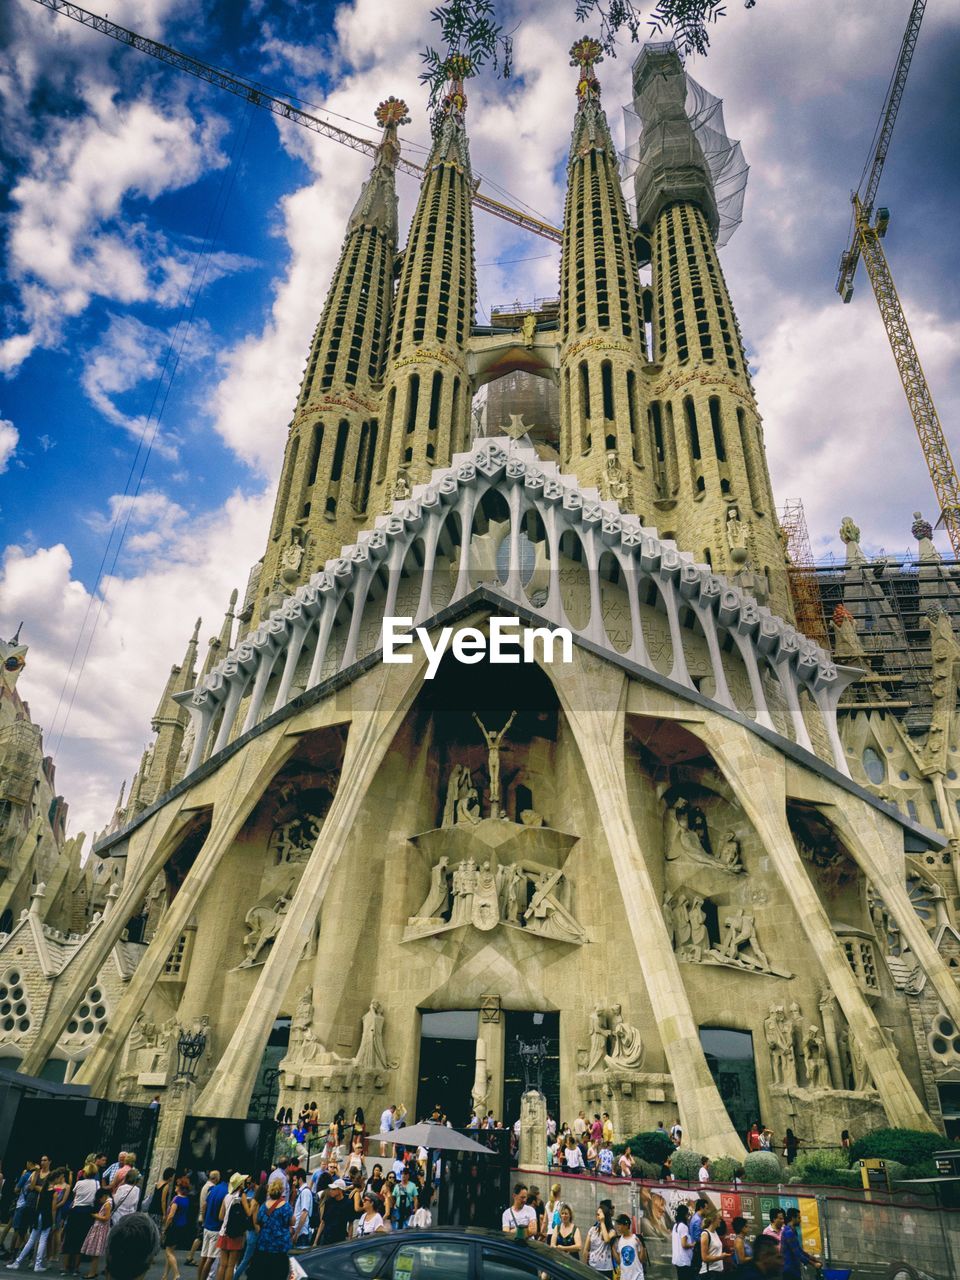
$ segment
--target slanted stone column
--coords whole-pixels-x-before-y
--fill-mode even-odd
[[[150,885],[169,855],[174,836],[184,817],[182,806],[174,805],[148,819],[146,839],[154,850],[137,859],[129,868],[121,891],[99,922],[93,925],[63,976],[57,980],[40,1032],[21,1062],[19,1070],[28,1075],[39,1076],[77,1006],[94,982],[129,920],[145,897]]]
[[[201,898],[214,880],[224,857],[280,764],[295,748],[295,743],[278,736],[276,747],[267,757],[253,751],[238,753],[227,762],[219,779],[218,793],[223,799],[215,807],[210,831],[176,896],[162,917],[157,933],[143,956],[105,1030],[78,1073],[76,1082],[89,1085],[95,1093],[106,1089],[115,1063],[148,996],[158,980],[169,956]],[[162,867],[169,849],[149,860],[149,871],[139,898],[143,896],[153,877]],[[132,912],[120,911],[119,904],[110,919],[117,921],[121,930]],[[86,982],[77,998],[89,987]]]
[[[844,796],[843,802],[831,807],[828,817],[841,836],[850,855],[872,883],[895,918],[903,938],[935,989],[944,1009],[956,1025],[960,1025],[960,991],[948,966],[935,947],[926,927],[917,915],[906,891],[903,837],[899,825],[884,817],[872,806],[854,796]]]
[[[694,730],[709,749],[760,838],[795,907],[798,922],[818,958],[851,1030],[862,1048],[891,1126],[934,1131],[935,1127],[902,1068],[896,1054],[887,1041],[847,961],[824,908],[801,859],[786,817],[786,762],[778,752],[742,727],[710,717]]]
[[[742,1158],[745,1150],[732,1124],[705,1059],[693,1013],[663,918],[660,899],[645,862],[629,806],[624,757],[625,710],[628,679],[621,671],[575,647],[572,664],[555,664],[548,670],[578,745],[599,812],[644,981],[676,1092],[683,1128],[693,1146],[713,1154]]]
[[[310,939],[333,872],[351,838],[353,827],[370,785],[420,685],[424,662],[411,666],[379,666],[355,683],[344,696],[352,701],[352,716],[337,793],[284,918],[284,923],[268,955],[255,988],[220,1061],[198,1101],[198,1108],[203,1114],[244,1117],[265,1047],[278,1009],[293,980],[299,962]]]

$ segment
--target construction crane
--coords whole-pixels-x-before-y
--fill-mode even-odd
[[[129,30],[68,0],[35,0],[41,5],[149,55],[166,64],[227,91],[246,101],[369,156],[375,155],[379,143],[355,135],[330,122],[303,110],[291,101],[274,95],[256,83],[204,63],[171,47]],[[472,201],[476,207],[541,237],[559,244],[563,239],[559,229],[531,215],[481,193],[475,188]],[[396,166],[399,170],[422,180],[426,171],[423,167],[401,156]]]
[[[886,330],[935,491],[941,521],[949,537],[954,559],[960,562],[960,483],[929,387],[881,243],[890,221],[889,209],[878,207],[874,218],[874,204],[927,0],[914,0],[879,123],[875,149],[861,185],[853,195],[853,226],[850,244],[841,257],[836,288],[844,303],[851,301],[855,271],[862,256]]]

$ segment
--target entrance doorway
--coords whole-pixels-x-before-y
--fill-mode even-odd
[[[546,1052],[543,1062],[541,1080],[549,1114],[555,1118],[559,1116],[560,1073],[559,1068],[559,1012],[548,1012],[505,1011],[505,1046],[503,1119],[505,1126],[511,1127],[520,1116],[520,1101],[525,1085],[523,1063],[520,1051],[521,1044],[544,1040]]]
[[[743,1138],[752,1124],[760,1120],[760,1110],[752,1033],[736,1029],[701,1027],[699,1033],[706,1060],[734,1128]]]
[[[471,1093],[476,1071],[476,1046],[479,1022],[479,1010],[451,1010],[422,1013],[416,1120],[428,1119],[436,1105],[446,1115],[454,1127],[464,1127],[469,1119],[471,1107]]]

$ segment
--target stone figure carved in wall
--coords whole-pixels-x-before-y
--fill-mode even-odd
[[[443,816],[441,826],[446,827],[452,827],[457,819],[457,806],[459,801],[471,784],[470,771],[462,763],[456,763],[451,772],[447,784]]]
[[[639,1030],[624,1021],[622,1014],[622,1006],[618,1003],[612,1007],[613,1042],[606,1059],[607,1065],[614,1070],[640,1070],[643,1062],[644,1048]]]
[[[393,501],[404,501],[410,498],[412,491],[407,477],[404,472],[399,472],[394,483],[393,492]]]
[[[245,923],[249,932],[242,940],[246,955],[243,966],[247,967],[256,963],[264,949],[274,941],[280,930],[285,913],[292,899],[294,886],[292,884],[278,896],[270,895],[248,911],[245,917]]]
[[[605,1016],[602,1006],[598,1005],[592,1009],[590,1016],[590,1042],[588,1056],[587,1070],[592,1072],[600,1069],[607,1055],[608,1041],[609,1032],[606,1025]]]
[[[472,1106],[478,1117],[484,1117],[489,1106],[488,1097],[488,1088],[490,1078],[487,1067],[487,1050],[486,1043],[481,1035],[477,1037],[475,1055],[475,1077],[471,1092]]]
[[[671,947],[676,948],[677,938],[677,923],[673,895],[666,889],[661,904],[664,922]]]
[[[481,868],[472,857],[451,865],[445,855],[432,870],[430,892],[415,916],[409,916],[405,940],[412,940],[468,924],[487,932],[500,924],[519,928],[543,938],[578,944],[587,941],[586,934],[566,904],[567,886],[562,870],[553,869],[528,861],[498,865],[495,870],[488,859]]]
[[[280,576],[287,585],[293,585],[298,581],[305,552],[302,540],[302,532],[298,527],[294,526],[291,531],[291,540],[281,553],[280,564]]]
[[[816,1025],[812,1024],[808,1028],[802,1042],[803,1058],[807,1081],[807,1087],[811,1089],[824,1089],[829,1087],[829,1075],[823,1034]]]
[[[770,1053],[773,1083],[793,1087],[797,1086],[797,1075],[796,1054],[794,1040],[794,1019],[787,1017],[783,1005],[770,1005],[769,1013],[763,1024],[765,1039]]]
[[[668,862],[688,858],[701,864],[735,874],[743,872],[744,868],[740,859],[740,843],[734,831],[726,832],[715,852],[712,847],[705,817],[702,810],[681,797],[669,811],[671,819],[665,856]]]
[[[155,935],[167,906],[167,888],[165,875],[162,871],[153,880],[144,903],[143,912],[146,917],[143,936],[145,941],[149,942]]]
[[[520,328],[521,337],[525,348],[532,348],[537,328],[537,321],[534,312],[528,312],[523,318]]]
[[[512,725],[517,714],[515,709],[499,731],[488,730],[475,711],[472,715],[483,735],[488,753],[488,767],[491,816],[505,816],[501,809],[500,753],[504,737]]]
[[[755,921],[753,916],[746,913],[740,908],[723,922],[724,932],[718,952],[721,959],[732,961],[744,967],[753,968],[763,971],[770,971],[769,963],[756,938]]]
[[[322,818],[307,813],[298,815],[275,827],[270,837],[268,846],[273,852],[276,864],[301,862],[306,860],[312,852],[322,829]]]
[[[612,1073],[635,1072],[642,1069],[644,1047],[640,1031],[634,1026],[625,1021],[620,1002],[606,1006],[597,1004],[589,1015],[589,1046],[586,1059],[588,1072],[606,1071]]]
[[[383,1037],[384,1019],[382,1007],[378,1001],[373,1000],[362,1020],[362,1031],[360,1045],[352,1064],[361,1069],[386,1070],[395,1070],[398,1063],[387,1058]]]
[[[430,890],[425,901],[417,913],[417,918],[440,918],[448,907],[450,895],[450,888],[448,882],[448,875],[449,859],[444,855],[432,870]]]
[[[626,501],[629,496],[629,485],[617,455],[615,451],[608,451],[606,457],[606,472],[607,486],[610,498],[618,503]]]
[[[746,531],[740,517],[739,509],[734,503],[728,507],[725,526],[725,536],[732,563],[739,566],[746,563],[748,556],[746,536]]]
[[[308,987],[300,996],[291,1022],[288,1055],[293,1058],[300,1056],[305,1037],[312,1021],[313,1013],[313,992],[312,987]]]
[[[857,1092],[867,1092],[874,1088],[873,1078],[867,1060],[866,1055],[857,1037],[850,1032],[847,1044],[849,1052],[853,1081],[853,1090]]]

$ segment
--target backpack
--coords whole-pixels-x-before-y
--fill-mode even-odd
[[[245,1236],[247,1227],[247,1216],[241,1202],[238,1198],[231,1205],[226,1217],[223,1228],[223,1235],[230,1239],[236,1239]]]

